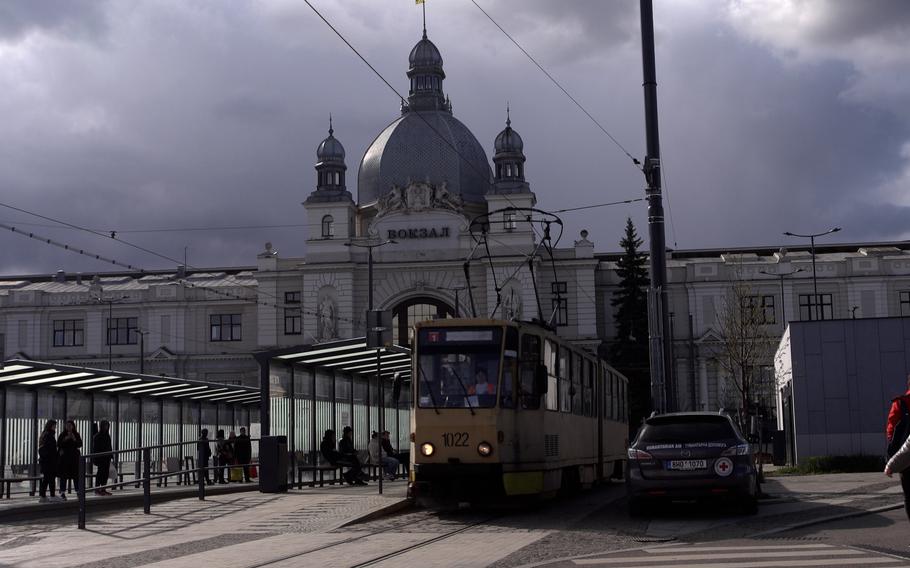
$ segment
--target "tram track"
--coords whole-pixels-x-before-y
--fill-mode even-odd
[[[498,514],[465,524],[465,525],[424,540],[397,549],[351,565],[351,568],[357,568],[376,565],[381,562],[436,543],[447,539],[477,527],[504,516],[503,514]],[[302,558],[312,554],[364,540],[400,529],[409,524],[404,522],[398,524],[324,545],[318,546],[296,553],[287,555],[260,563],[246,566],[245,568],[263,568]]]

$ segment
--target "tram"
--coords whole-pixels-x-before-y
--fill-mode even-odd
[[[628,443],[627,379],[595,355],[558,337],[553,331],[534,323],[481,319],[447,319],[417,323],[415,331],[415,349],[411,379],[412,384],[410,497],[430,504],[488,502],[495,498],[550,497],[562,489],[585,487],[610,476],[621,476]]]

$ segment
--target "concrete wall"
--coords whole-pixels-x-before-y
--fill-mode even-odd
[[[797,459],[801,461],[811,456],[865,454],[883,454],[886,446],[884,432],[888,409],[892,398],[905,392],[907,376],[910,371],[910,317],[903,317],[792,323],[790,329],[789,355],[792,377]],[[781,356],[787,346],[783,345],[778,352]]]

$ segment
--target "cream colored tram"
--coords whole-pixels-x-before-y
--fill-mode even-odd
[[[532,323],[474,319],[450,319],[417,323],[412,374],[411,455],[409,495],[423,502],[485,502],[496,497],[551,496],[562,488],[583,487],[621,472],[628,442],[627,379],[591,352],[562,340],[554,332]]]

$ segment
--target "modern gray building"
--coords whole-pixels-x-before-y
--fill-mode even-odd
[[[883,455],[886,447],[885,430],[887,415],[893,398],[905,394],[910,367],[910,317],[886,317],[882,318],[850,319],[791,323],[785,332],[775,356],[775,371],[777,383],[779,428],[787,433],[791,461],[801,461],[814,456],[839,455]]]

